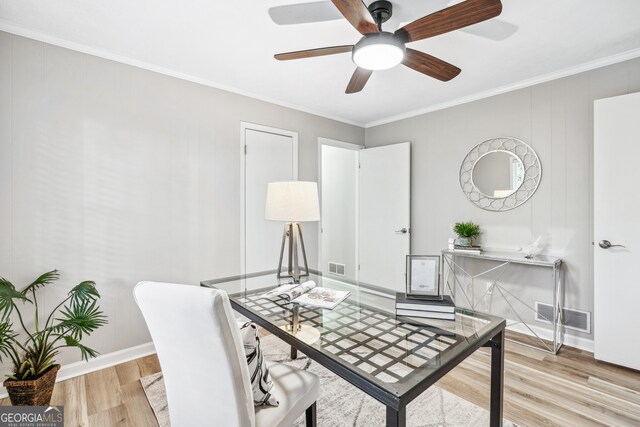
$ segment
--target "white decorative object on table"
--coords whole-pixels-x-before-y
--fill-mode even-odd
[[[536,240],[529,245],[520,249],[519,249],[525,256],[525,258],[530,259],[542,253],[546,247],[548,243],[548,236],[544,235],[541,235],[536,238]]]
[[[453,250],[455,247],[455,238],[452,237],[448,239],[448,248],[449,250]]]

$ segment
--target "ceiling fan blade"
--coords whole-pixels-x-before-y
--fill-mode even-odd
[[[271,7],[268,12],[273,22],[278,25],[289,25],[320,22],[343,19],[342,15],[333,4],[325,0],[306,3],[290,4]]]
[[[406,66],[424,74],[442,81],[449,81],[458,75],[461,71],[459,68],[442,60],[422,52],[408,48],[407,47],[404,59],[402,63]]]
[[[337,46],[320,48],[297,51],[277,54],[273,57],[278,60],[288,60],[306,58],[329,55],[351,52],[353,48],[353,45],[345,45],[343,46]]]
[[[502,8],[501,0],[468,0],[431,14],[412,22],[394,32],[406,42],[415,41],[435,36],[472,25],[500,15]]]
[[[375,33],[379,32],[378,26],[375,23],[371,14],[362,0],[332,0],[332,2],[349,22],[362,34]]]
[[[365,69],[358,67],[353,74],[347,86],[345,93],[348,94],[360,92],[363,88],[367,82],[371,75],[373,71]]]

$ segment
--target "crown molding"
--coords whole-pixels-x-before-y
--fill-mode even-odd
[[[364,123],[357,122],[330,114],[318,111],[294,104],[261,95],[231,86],[218,83],[198,77],[120,55],[107,51],[53,36],[34,30],[15,25],[4,20],[0,19],[0,30],[9,33],[64,48],[117,62],[202,85],[258,100],[283,107],[351,125],[364,128]]]
[[[468,96],[423,108],[365,123],[364,127],[367,129],[428,113],[444,109],[482,99],[509,92],[584,72],[640,57],[640,48],[620,53],[607,57],[585,63],[529,79],[492,89]]]

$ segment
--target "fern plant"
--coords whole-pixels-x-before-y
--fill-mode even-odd
[[[456,223],[453,230],[459,237],[463,237],[470,238],[478,236],[480,233],[480,227],[476,224],[472,222],[463,222],[461,223]]]
[[[98,356],[98,352],[82,344],[81,340],[103,325],[107,324],[107,320],[97,303],[100,296],[93,281],[84,281],[74,287],[63,301],[52,310],[43,324],[39,316],[39,308],[37,293],[39,289],[52,284],[60,278],[57,269],[43,274],[19,292],[13,284],[4,278],[0,278],[0,363],[9,358],[13,366],[13,373],[5,376],[14,380],[29,380],[38,378],[55,364],[55,358],[61,349],[67,347],[79,348],[83,360]],[[33,331],[29,329],[25,324],[21,310],[27,302],[35,307]],[[14,328],[12,317],[14,313],[19,326],[26,335],[19,334]]]

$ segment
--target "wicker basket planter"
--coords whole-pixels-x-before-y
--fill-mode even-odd
[[[17,406],[49,406],[58,370],[59,370],[61,365],[57,364],[51,367],[42,375],[34,380],[15,380],[9,379],[5,380],[3,384],[7,389],[12,405]]]

